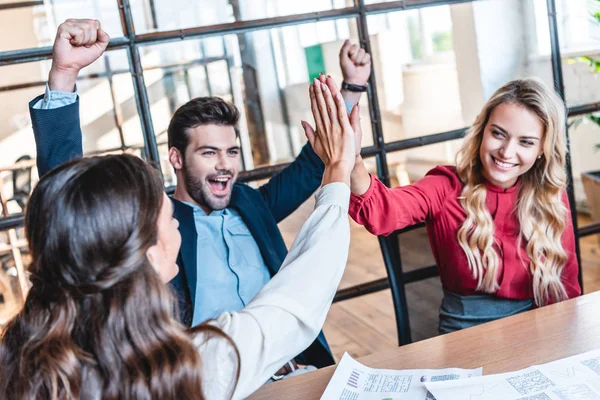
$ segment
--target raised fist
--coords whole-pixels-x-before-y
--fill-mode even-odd
[[[89,65],[100,57],[106,49],[110,39],[109,35],[101,29],[100,21],[88,19],[68,19],[58,27],[57,33],[53,47],[53,60],[49,80],[49,85],[51,90],[57,90],[66,92],[70,92],[74,90],[75,81],[80,70]]]
[[[371,59],[370,55],[356,44],[353,45],[349,40],[346,40],[343,45],[340,51],[339,58],[340,65],[342,72],[343,78],[345,82],[360,85],[365,85],[369,78],[371,71]]]

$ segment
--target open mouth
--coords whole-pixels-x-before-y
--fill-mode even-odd
[[[499,168],[503,170],[509,170],[517,166],[519,164],[510,163],[498,160],[492,156],[491,157],[495,165]]]
[[[218,196],[223,196],[228,194],[231,181],[231,176],[216,176],[218,177],[209,178],[208,181],[209,184],[213,193]]]

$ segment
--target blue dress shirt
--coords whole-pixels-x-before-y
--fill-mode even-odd
[[[201,278],[197,279],[192,326],[195,326],[226,311],[239,311],[249,303],[263,286],[270,280],[270,273],[263,259],[257,244],[240,215],[233,209],[214,210],[208,216],[201,207],[188,203],[184,203],[193,208],[195,226],[198,235],[197,244],[197,276]]]

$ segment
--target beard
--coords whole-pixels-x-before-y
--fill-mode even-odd
[[[232,171],[228,170],[219,171],[218,173],[207,176],[206,179],[199,178],[191,174],[184,161],[182,172],[187,191],[190,196],[198,205],[214,210],[221,210],[227,208],[230,202],[233,185],[235,182],[236,177]],[[232,177],[228,183],[229,187],[228,193],[223,196],[218,196],[213,193],[207,180],[215,178],[224,175],[228,175]]]

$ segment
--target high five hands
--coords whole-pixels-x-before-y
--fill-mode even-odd
[[[326,168],[325,175],[331,170],[341,170],[340,175],[334,180],[346,182],[349,186],[349,173],[353,169],[355,161],[360,152],[360,142],[362,134],[359,117],[359,109],[356,105],[349,116],[343,99],[333,79],[329,76],[315,79],[308,89],[311,102],[311,110],[315,121],[316,131],[306,121],[301,122],[308,140],[317,155],[322,159]],[[324,184],[328,177],[324,176]],[[347,173],[347,176],[340,176]]]

